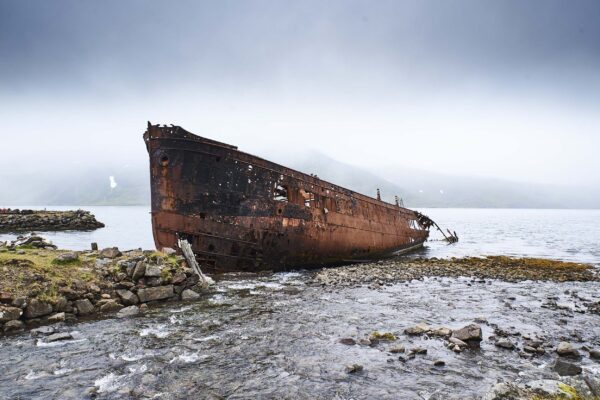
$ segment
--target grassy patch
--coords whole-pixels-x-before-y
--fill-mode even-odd
[[[75,281],[100,282],[101,278],[93,271],[94,258],[89,258],[64,262],[55,259],[62,251],[37,249],[28,249],[18,248],[24,250],[24,254],[18,254],[14,252],[0,252],[0,290],[9,293],[14,297],[35,295],[42,299],[52,301],[58,299],[58,288],[62,286],[69,286]]]

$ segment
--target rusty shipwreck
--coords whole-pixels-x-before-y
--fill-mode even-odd
[[[208,274],[238,271],[281,270],[336,264],[350,261],[371,259],[418,247],[427,239],[432,221],[417,212],[351,191],[318,178],[240,151],[234,146],[197,136],[177,126],[162,126],[149,124],[144,136],[150,160],[151,186],[151,210],[154,240],[157,248],[176,248],[178,237],[187,239],[199,264]]]

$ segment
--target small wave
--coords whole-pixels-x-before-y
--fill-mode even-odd
[[[168,362],[171,364],[176,362],[189,363],[197,362],[197,361],[206,359],[209,356],[205,355],[200,355],[196,352],[197,353],[192,353],[184,352],[184,353],[177,356]]]
[[[69,344],[77,343],[82,342],[88,340],[86,339],[68,340],[64,340],[52,342],[42,342],[44,341],[38,339],[36,343],[37,348],[38,347],[54,347],[63,346]]]
[[[154,327],[145,328],[141,330],[140,331],[140,336],[145,337],[145,336],[149,336],[151,335],[161,339],[166,337],[170,335],[171,332],[165,329],[167,327],[164,325],[158,325]]]
[[[73,371],[72,369],[68,368],[61,368],[54,371],[54,375],[60,375],[58,376],[66,375]]]
[[[211,335],[203,338],[193,338],[194,341],[198,342],[202,342],[214,340],[218,340],[219,338],[219,336],[215,335]]]
[[[124,382],[127,377],[124,375],[117,375],[111,372],[107,375],[103,377],[98,379],[94,382],[94,386],[98,387],[98,393],[108,393],[116,391],[120,387],[122,386]]]
[[[34,380],[45,377],[49,376],[49,373],[45,371],[37,372],[37,373],[32,370],[30,370],[30,372],[23,378],[26,380]]]
[[[177,309],[173,309],[169,310],[169,312],[174,313],[181,313],[189,310],[192,309],[192,306],[184,306],[182,307]]]

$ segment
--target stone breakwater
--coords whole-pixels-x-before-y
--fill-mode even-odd
[[[164,253],[136,250],[122,252],[116,247],[95,251],[72,252],[52,249],[51,244],[46,241],[43,246],[36,248],[14,246],[8,247],[0,245],[0,329],[5,333],[60,322],[72,322],[80,319],[116,313],[117,317],[132,316],[144,311],[148,304],[176,300],[193,300],[199,298],[204,287],[199,282],[199,278],[186,264],[185,260],[171,251]]]
[[[572,281],[586,282],[591,281],[600,281],[600,271],[592,265],[578,263],[532,258],[514,258],[502,256],[490,256],[483,258],[475,257],[443,259],[409,259],[387,260],[319,271],[314,277],[314,282],[327,286],[351,286],[368,285],[374,287],[429,277],[471,277],[476,280],[487,279],[499,279],[510,282],[517,282],[526,280],[563,282]]]
[[[83,210],[67,211],[53,211],[21,210],[0,210],[0,232],[17,232],[40,231],[88,230],[94,230],[105,226],[103,223],[96,220],[95,216],[88,211]]]

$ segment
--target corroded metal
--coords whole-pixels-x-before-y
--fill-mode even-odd
[[[372,259],[410,248],[421,246],[428,236],[428,228],[419,222],[417,212],[351,191],[320,179],[240,151],[233,146],[194,135],[177,126],[162,126],[149,124],[144,136],[150,159],[152,220],[155,244],[158,249],[166,247],[176,248],[178,237],[183,237],[190,242],[197,259],[204,270],[210,273],[238,271],[279,270],[341,263],[353,260]]]

